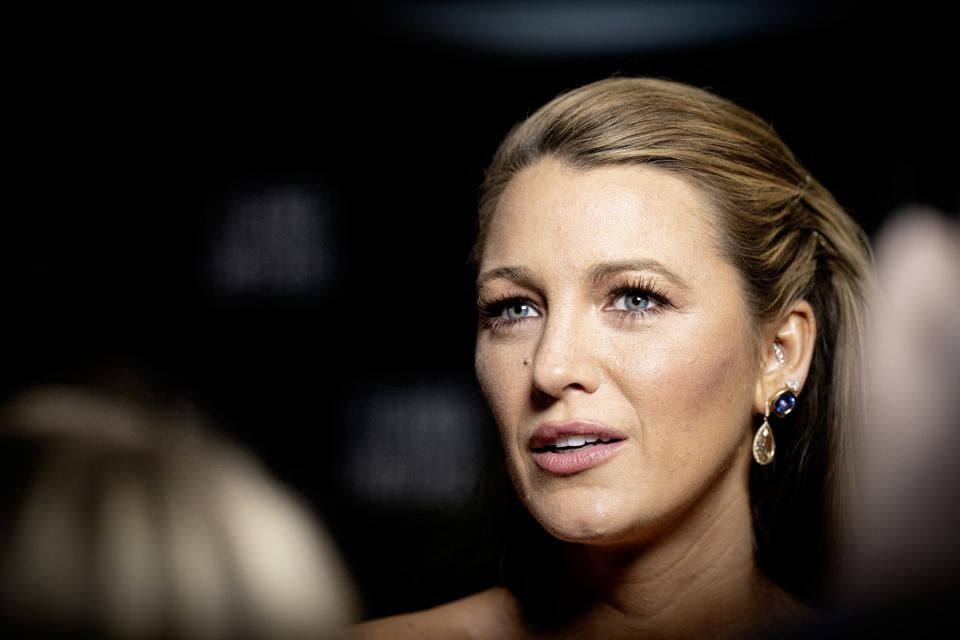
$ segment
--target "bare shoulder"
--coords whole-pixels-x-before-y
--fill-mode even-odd
[[[352,637],[358,640],[375,640],[379,639],[402,640],[408,638],[442,638],[478,640],[485,638],[498,638],[514,636],[520,628],[519,610],[515,599],[505,588],[493,588],[453,602],[426,610],[374,620],[356,625],[352,630]]]

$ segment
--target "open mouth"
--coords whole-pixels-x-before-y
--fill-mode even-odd
[[[628,446],[627,435],[602,423],[585,420],[559,421],[545,422],[531,435],[528,443],[533,461],[543,471],[560,476],[570,476],[603,465]]]
[[[601,445],[616,443],[622,440],[614,438],[608,439],[601,438],[599,435],[591,434],[575,435],[556,438],[540,447],[534,447],[532,450],[537,453],[571,453],[584,450]]]

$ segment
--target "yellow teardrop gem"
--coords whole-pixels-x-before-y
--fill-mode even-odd
[[[753,454],[754,458],[758,464],[763,465],[769,464],[774,458],[775,454],[775,440],[771,428],[766,420],[756,432],[753,442]]]

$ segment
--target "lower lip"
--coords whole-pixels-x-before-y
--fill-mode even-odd
[[[568,475],[578,473],[602,465],[623,448],[626,442],[622,440],[614,443],[592,445],[569,453],[558,453],[547,451],[533,452],[533,458],[535,462],[542,470],[558,475]]]

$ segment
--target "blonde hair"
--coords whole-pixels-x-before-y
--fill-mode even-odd
[[[671,81],[642,78],[611,78],[561,94],[514,128],[503,141],[485,174],[479,208],[479,231],[472,258],[478,263],[501,194],[515,174],[543,158],[552,156],[577,169],[630,164],[653,166],[680,174],[701,189],[715,207],[719,248],[740,273],[744,298],[758,330],[779,319],[792,302],[805,298],[816,314],[818,334],[809,375],[797,408],[777,430],[778,460],[768,467],[753,466],[751,484],[757,557],[761,567],[782,585],[808,600],[815,599],[842,532],[851,480],[848,464],[853,426],[859,415],[860,377],[872,269],[869,244],[862,230],[843,210],[827,190],[811,177],[767,123],[747,110],[706,91]]]
[[[0,504],[5,526],[0,529],[0,632],[66,638],[116,638],[125,640],[242,638],[272,640],[345,637],[356,607],[352,584],[328,536],[304,503],[277,482],[247,452],[209,432],[200,420],[169,414],[151,406],[85,390],[53,387],[32,390],[17,397],[0,411],[0,460],[6,482]]]

